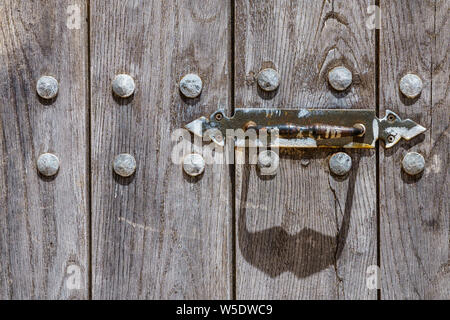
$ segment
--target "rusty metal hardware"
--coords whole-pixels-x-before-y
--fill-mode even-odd
[[[266,133],[270,137],[267,144],[257,137],[254,146],[286,147],[299,148],[333,147],[356,148],[374,148],[378,139],[383,140],[386,148],[392,147],[402,138],[409,140],[427,130],[410,119],[403,120],[394,112],[387,110],[384,118],[378,120],[374,110],[334,109],[302,109],[298,110],[286,109],[236,109],[233,117],[227,117],[222,109],[217,111],[208,118],[203,116],[186,125],[185,128],[196,135],[213,141],[220,146],[224,146],[226,138],[232,137],[236,146],[244,147],[249,132]],[[244,135],[235,134],[239,128]]]

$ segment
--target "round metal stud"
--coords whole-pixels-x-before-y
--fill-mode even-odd
[[[180,80],[179,87],[181,92],[185,97],[190,98],[194,98],[198,97],[201,93],[203,84],[201,79],[198,75],[194,74],[187,74]]]
[[[259,168],[262,175],[272,175],[276,174],[279,164],[279,158],[278,154],[271,150],[265,150],[261,152],[260,152],[258,156],[258,160],[257,163]]]
[[[125,153],[116,156],[113,163],[113,168],[116,174],[123,177],[128,177],[134,174],[134,173],[136,169],[136,161],[135,159],[132,155]]]
[[[404,157],[402,161],[402,165],[403,169],[407,174],[412,175],[416,175],[420,173],[424,170],[425,166],[425,161],[424,157],[420,154],[416,152],[408,152]]]
[[[257,81],[259,86],[262,90],[270,92],[275,90],[279,87],[280,83],[280,77],[279,73],[275,70],[271,68],[268,68],[261,70],[257,76]]]
[[[352,161],[351,157],[347,154],[343,152],[339,152],[332,155],[329,161],[329,167],[332,173],[339,176],[343,176],[349,172],[352,166]]]
[[[42,76],[37,82],[36,86],[36,90],[39,96],[44,99],[51,99],[55,98],[58,93],[58,82],[54,77],[50,76]]]
[[[44,153],[38,157],[37,164],[37,168],[40,174],[41,174],[48,177],[53,176],[58,172],[60,164],[60,162],[57,156],[53,154],[49,153]]]
[[[126,74],[120,74],[116,76],[112,82],[112,88],[114,93],[118,96],[122,98],[127,98],[131,96],[134,92],[135,90],[135,84],[134,79],[130,76]]]
[[[202,156],[199,154],[192,153],[185,156],[183,160],[183,168],[186,174],[193,177],[197,176],[203,173],[205,168],[205,162]]]
[[[420,77],[414,74],[409,73],[404,76],[401,79],[399,84],[401,93],[411,99],[413,99],[419,96],[423,88],[423,83]]]
[[[339,91],[343,91],[345,90],[351,85],[352,81],[352,72],[345,67],[341,66],[332,69],[328,74],[328,79],[329,83],[335,90]]]

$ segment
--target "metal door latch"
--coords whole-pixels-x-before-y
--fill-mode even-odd
[[[333,147],[354,148],[375,148],[375,142],[379,139],[383,140],[386,148],[392,147],[402,138],[409,140],[425,131],[424,127],[409,119],[403,120],[396,114],[390,110],[386,110],[386,116],[381,119],[377,118],[374,110],[335,109],[302,109],[298,110],[280,109],[236,109],[234,116],[227,118],[223,110],[215,111],[208,119],[203,116],[186,125],[185,128],[194,134],[208,140],[210,139],[220,146],[224,146],[226,139],[233,137],[235,146],[245,147],[250,132],[258,133],[254,146],[286,147],[299,148]],[[268,142],[264,141],[259,137],[263,134],[267,134]]]

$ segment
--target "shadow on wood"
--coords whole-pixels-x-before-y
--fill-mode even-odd
[[[273,278],[278,276],[285,272],[291,272],[301,279],[321,271],[332,265],[336,265],[346,243],[350,222],[350,215],[352,207],[355,183],[359,165],[359,155],[354,157],[353,167],[348,177],[348,187],[342,223],[336,236],[329,236],[309,228],[305,228],[293,235],[289,233],[280,226],[276,226],[265,230],[254,232],[249,231],[246,224],[246,205],[250,172],[250,165],[245,165],[243,169],[242,190],[237,232],[239,247],[244,258],[247,262]]]

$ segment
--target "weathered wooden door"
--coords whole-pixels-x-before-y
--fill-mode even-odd
[[[448,177],[449,0],[323,0],[285,0],[263,1],[241,0],[120,0],[6,1],[0,2],[0,297],[4,299],[427,299],[450,299]],[[280,169],[271,177],[260,176],[253,164],[208,164],[203,174],[195,179],[183,173],[182,165],[172,162],[173,132],[194,119],[221,109],[231,116],[236,108],[274,108],[371,109],[383,117],[387,108],[428,128],[426,132],[410,141],[403,141],[388,151],[384,148],[343,150],[352,157],[352,169],[343,179],[331,174],[327,164],[334,149],[280,150]],[[119,99],[111,91],[111,80],[121,72],[134,77],[137,89],[131,98]],[[354,75],[351,87],[339,93],[328,84],[327,73],[335,66],[345,66]],[[198,74],[204,83],[201,96],[192,100],[179,93],[179,79],[188,72]],[[419,75],[424,85],[420,97],[406,99],[399,90],[399,79],[408,72]],[[137,161],[136,173],[127,179],[112,172],[113,158],[119,153],[131,153]],[[48,179],[37,173],[36,160],[44,152],[57,154],[61,162],[58,174]],[[427,166],[422,174],[411,177],[402,170],[402,157],[411,150],[423,154]],[[47,102],[36,94],[36,82],[42,75],[51,75],[59,81],[58,97]],[[255,77],[263,68],[274,68],[280,75],[280,87],[269,94],[259,89]]]

